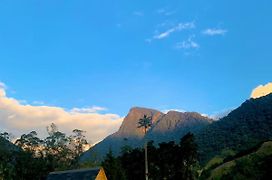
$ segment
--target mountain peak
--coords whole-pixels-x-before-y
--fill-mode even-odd
[[[155,123],[163,114],[162,112],[152,109],[140,107],[134,107],[130,109],[128,114],[124,119],[118,131],[115,135],[118,136],[124,136],[138,138],[142,138],[144,135],[144,133],[142,129],[138,128],[138,123],[139,119],[143,117],[144,115],[151,116],[152,118],[152,123]]]
[[[160,112],[154,109],[150,108],[143,107],[135,106],[131,108],[130,107],[129,113],[138,112],[149,111],[153,111]]]

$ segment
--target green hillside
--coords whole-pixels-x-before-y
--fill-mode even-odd
[[[236,179],[248,179],[246,180],[255,179],[269,179],[270,176],[271,178],[272,172],[272,141],[267,141],[269,142],[265,142],[255,151],[250,153],[226,162],[213,168],[209,170],[204,171],[202,176],[201,179]]]
[[[222,153],[222,151],[229,150],[236,152],[242,151],[253,147],[260,143],[268,140],[272,138],[272,94],[256,99],[251,99],[246,101],[239,107],[233,111],[227,116],[218,121],[211,124],[196,134],[197,143],[199,147],[200,159],[201,163],[204,164],[213,157]]]

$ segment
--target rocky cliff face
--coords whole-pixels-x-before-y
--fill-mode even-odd
[[[89,159],[96,159],[101,160],[107,152],[111,149],[115,155],[120,153],[122,147],[126,145],[133,148],[142,146],[145,139],[150,140],[154,140],[155,143],[171,141],[179,141],[182,136],[189,132],[195,132],[200,129],[212,122],[212,120],[197,113],[191,112],[187,112],[183,113],[181,112],[171,111],[166,114],[156,110],[145,108],[135,107],[131,108],[128,114],[124,119],[122,124],[117,132],[107,137],[102,141],[83,154],[81,158],[82,161]],[[138,121],[145,115],[152,116],[152,126],[145,136],[143,129],[138,127]]]
[[[144,116],[145,115],[147,115],[149,118],[151,115],[152,119],[152,124],[156,123],[163,115],[164,114],[156,110],[144,108],[137,107],[131,108],[128,114],[124,119],[122,124],[121,124],[120,128],[113,136],[127,138],[131,137],[138,138],[142,138],[144,137],[144,133],[143,129],[139,128],[138,127],[138,120]]]

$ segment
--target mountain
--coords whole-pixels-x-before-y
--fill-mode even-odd
[[[107,137],[102,141],[83,154],[81,158],[81,163],[89,159],[97,160],[101,160],[110,149],[114,153],[112,154],[118,155],[124,146],[133,148],[140,147],[143,145],[145,139],[152,140],[156,143],[164,141],[179,141],[182,136],[189,132],[196,132],[202,128],[206,126],[212,122],[212,120],[197,113],[193,112],[184,112],[170,111],[165,114],[159,111],[152,109],[136,107],[130,109],[128,115],[124,119],[118,131],[115,133]],[[152,125],[145,136],[143,129],[138,128],[138,120],[145,115],[152,116]]]
[[[124,119],[118,131],[110,135],[100,142],[93,147],[91,148],[82,155],[81,160],[84,161],[90,159],[97,160],[101,160],[104,156],[110,150],[116,155],[120,152],[121,148],[125,145],[132,147],[137,147],[142,144],[142,140],[144,136],[144,132],[143,130],[138,128],[138,120],[144,116],[145,115],[149,116],[153,116],[153,120],[152,118],[153,123],[154,123],[164,114],[156,110],[146,108],[136,107],[132,107],[126,117]]]
[[[250,148],[258,144],[258,143],[272,139],[272,94],[256,99],[250,99],[244,102],[241,106],[234,110],[227,116],[215,122],[204,128],[195,134],[199,150],[201,163],[202,162],[204,163],[216,155],[219,155],[223,151],[230,150],[236,152],[242,151]]]
[[[177,142],[178,143],[181,137],[183,137],[186,133],[190,132],[194,133],[213,122],[212,120],[199,114],[200,113],[192,112],[184,112],[170,111],[166,114],[163,114],[161,117],[148,132],[146,136],[147,140],[154,140],[156,143],[172,141],[173,140]]]
[[[128,114],[124,119],[121,125],[119,130],[115,133],[112,135],[116,137],[129,138],[136,138],[140,139],[144,137],[144,133],[143,129],[138,128],[138,120],[144,116],[145,115],[149,116],[148,117],[152,116],[152,124],[156,123],[163,115],[163,113],[156,110],[144,108],[137,107],[131,108]]]
[[[96,159],[101,160],[106,153],[111,149],[115,155],[118,155],[124,146],[133,148],[140,147],[143,145],[144,140],[153,140],[156,144],[165,141],[177,141],[189,131],[195,134],[195,138],[198,145],[200,162],[204,164],[209,160],[217,155],[228,152],[235,153],[248,149],[257,145],[258,143],[272,139],[272,94],[268,95],[255,99],[250,99],[241,104],[241,106],[231,112],[225,117],[217,121],[214,121],[195,112],[182,112],[170,111],[165,114],[156,110],[136,107],[131,109],[125,118],[119,130],[115,133],[109,136],[86,152],[81,158],[81,162],[90,159]],[[145,136],[143,130],[138,128],[138,120],[145,115],[154,117],[152,126]]]

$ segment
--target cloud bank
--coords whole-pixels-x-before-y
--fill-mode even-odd
[[[266,85],[259,85],[259,86],[252,90],[251,94],[251,98],[255,98],[253,99],[257,98],[268,95],[268,94],[272,93],[272,82],[269,82],[271,83],[267,83]]]
[[[33,130],[37,131],[39,136],[43,138],[47,135],[46,128],[49,124],[54,123],[58,126],[60,131],[64,132],[70,135],[73,129],[81,129],[86,131],[86,135],[89,141],[93,143],[100,141],[105,137],[110,134],[116,131],[119,127],[121,123],[123,118],[116,114],[102,114],[98,112],[106,109],[96,106],[89,108],[75,108],[69,111],[67,111],[60,107],[46,106],[40,106],[26,105],[22,104],[17,100],[13,98],[6,96],[6,92],[3,83],[0,83],[0,131],[6,131],[11,133],[18,137],[24,133],[27,133]]]

